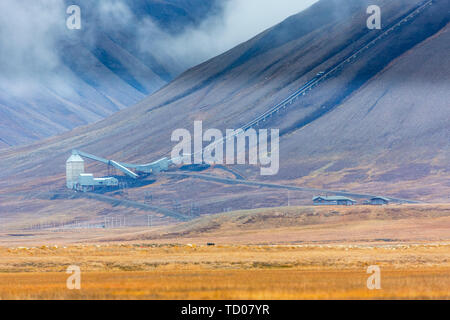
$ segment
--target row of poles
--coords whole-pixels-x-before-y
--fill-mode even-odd
[[[77,219],[73,221],[57,222],[41,222],[32,224],[25,227],[16,228],[16,229],[27,230],[44,230],[59,231],[79,229],[111,229],[129,227],[134,226],[143,227],[145,226],[150,228],[154,226],[157,220],[159,223],[160,218],[156,218],[152,215],[148,215],[138,218],[140,221],[136,223],[136,217],[127,219],[127,216],[104,217],[103,220],[91,221],[84,221]],[[179,211],[188,208],[188,213],[192,216],[198,214],[199,208],[191,201],[190,206],[182,206],[179,201],[175,200],[173,203],[174,210]],[[0,218],[0,230],[4,230],[8,229],[8,223],[6,218]],[[291,194],[289,190],[287,193],[287,205],[291,207]],[[147,194],[144,200],[148,203],[153,201],[151,194]],[[222,212],[227,212],[232,211],[232,208],[224,208]]]
[[[15,223],[12,218],[9,222],[6,218],[0,219],[0,231],[15,230],[22,230],[35,231],[44,230],[56,232],[76,230],[97,229],[115,229],[129,227],[148,227],[150,228],[156,225],[160,222],[161,218],[150,215],[138,217],[128,218],[126,216],[110,217],[105,217],[101,220],[91,221],[85,221],[77,219],[72,221],[56,222],[39,222],[26,225]]]

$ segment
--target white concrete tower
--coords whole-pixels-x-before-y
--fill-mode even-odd
[[[73,189],[74,185],[78,182],[79,175],[84,173],[84,160],[77,154],[72,154],[70,158],[66,161],[66,182],[67,188],[72,189]]]

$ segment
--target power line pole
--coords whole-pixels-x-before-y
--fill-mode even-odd
[[[290,207],[290,190],[288,190],[288,207]]]
[[[148,228],[151,228],[153,225],[153,216],[151,215],[147,215],[147,224]]]

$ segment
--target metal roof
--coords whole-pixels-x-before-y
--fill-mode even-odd
[[[67,162],[84,162],[84,161],[79,155],[73,154],[67,159],[66,163]]]
[[[350,198],[342,196],[317,196],[313,198],[313,201],[317,200],[322,199],[329,201],[334,201],[345,200],[349,201],[356,202],[356,201]]]
[[[370,199],[372,200],[379,199],[389,202],[391,200],[389,199],[381,196],[377,196]]]

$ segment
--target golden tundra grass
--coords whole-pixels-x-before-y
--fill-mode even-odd
[[[283,246],[233,245],[208,247],[191,245],[143,245],[139,244],[115,245],[75,245],[66,247],[0,248],[0,298],[5,299],[326,299],[374,299],[385,298],[408,299],[450,299],[450,244],[394,245],[328,245]],[[82,271],[81,290],[70,291],[66,287],[66,268],[70,265],[79,265]],[[366,288],[367,277],[366,270],[369,265],[380,265],[382,290],[371,291]]]

